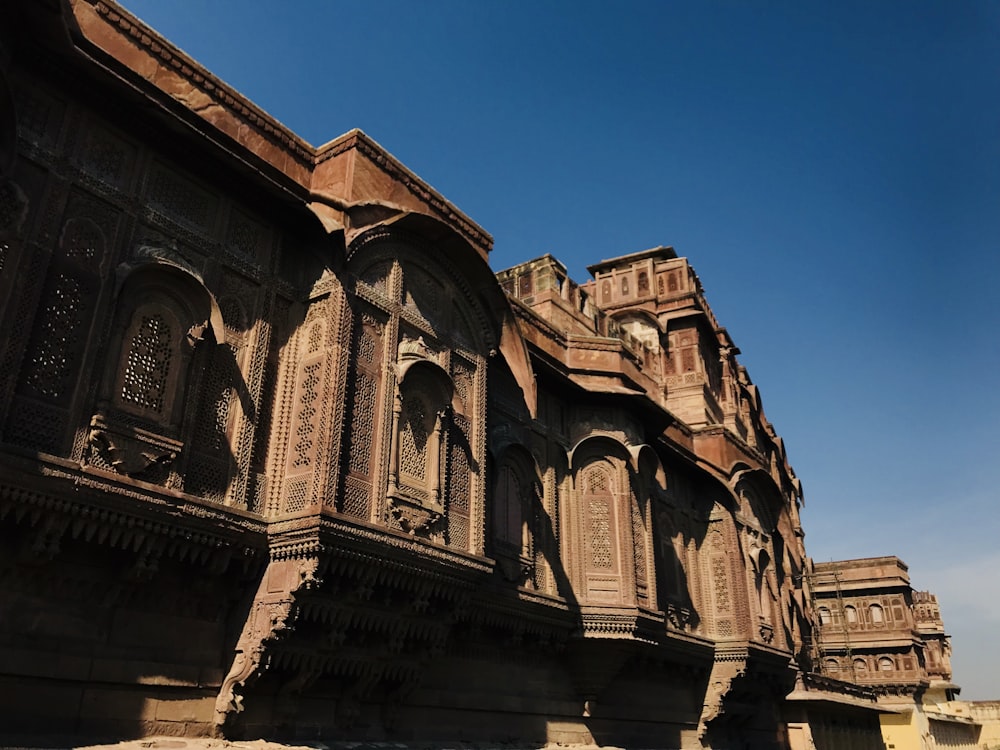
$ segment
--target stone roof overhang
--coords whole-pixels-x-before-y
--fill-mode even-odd
[[[356,128],[316,148],[111,0],[54,0],[48,3],[15,3],[12,21],[21,30],[12,46],[16,51],[22,38],[44,48],[54,66],[63,65],[74,74],[114,88],[115,98],[133,103],[135,110],[164,124],[171,132],[216,155],[224,165],[297,210],[307,208],[317,215],[328,234],[352,225],[353,216],[370,210],[372,206],[423,213],[449,225],[485,259],[492,248],[492,237],[365,133]]]
[[[797,678],[795,689],[787,695],[785,700],[790,703],[815,704],[832,707],[856,709],[876,713],[900,713],[896,709],[888,708],[877,703],[876,693],[872,688],[814,673],[800,673]]]
[[[965,717],[947,713],[934,709],[928,710],[925,706],[924,713],[930,720],[969,726],[982,726],[981,723],[970,717]]]
[[[888,714],[901,713],[901,711],[857,698],[830,691],[810,689],[809,690],[797,689],[785,697],[785,702],[796,703],[817,704],[840,707],[847,707],[879,714]]]
[[[630,265],[638,261],[650,258],[665,260],[672,260],[678,257],[672,246],[659,246],[647,250],[603,260],[587,267],[588,272],[596,278],[597,274],[625,265]]]

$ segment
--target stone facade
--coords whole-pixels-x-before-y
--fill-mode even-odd
[[[363,133],[355,130],[317,149],[304,142],[120,8],[105,0],[25,1],[0,5],[0,600],[0,735],[7,742],[171,734],[413,742],[598,743],[651,747],[800,747],[878,747],[873,692],[813,673],[813,616],[799,513],[803,492],[732,341],[716,320],[686,259],[666,246],[601,262],[582,286],[550,255],[493,275],[490,236]]]

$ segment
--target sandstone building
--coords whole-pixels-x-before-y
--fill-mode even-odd
[[[881,747],[874,691],[815,671],[808,561],[799,516],[803,492],[734,343],[713,315],[689,262],[667,246],[599,262],[581,286],[549,255],[493,275],[490,235],[358,130],[315,149],[117,6],[104,0],[24,0],[0,5],[0,595],[0,733],[5,741],[137,736],[155,733],[435,742],[594,742],[647,747]]]
[[[936,596],[929,592],[912,590],[907,566],[898,557],[890,556],[814,564],[810,583],[818,626],[814,641],[818,654],[817,663],[824,674],[873,688],[884,711],[880,717],[885,746],[899,750],[929,750],[936,747],[979,749],[988,711],[957,700],[959,689],[952,681],[950,638],[945,631]]]

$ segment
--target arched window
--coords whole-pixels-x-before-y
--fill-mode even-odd
[[[120,363],[118,370],[119,377],[114,394],[115,403],[124,410],[159,421],[170,416],[176,390],[172,386],[177,377],[176,371],[180,365],[180,324],[172,310],[165,306],[151,304],[138,307],[134,312],[129,326],[123,338]]]
[[[867,673],[868,667],[867,663],[864,659],[856,658],[853,662],[856,675],[861,675]]]
[[[519,585],[533,584],[535,567],[534,552],[534,521],[533,506],[536,490],[525,461],[514,458],[508,454],[498,470],[492,496],[492,523],[493,555],[497,561],[499,571],[506,579]]]
[[[825,660],[825,670],[827,674],[831,674],[836,673],[839,669],[839,664],[836,658],[829,658]]]
[[[870,617],[872,624],[880,624],[884,623],[884,617],[883,608],[877,604],[871,604],[869,608]]]
[[[649,293],[649,279],[647,271],[639,271],[638,276],[638,294],[643,295]]]
[[[574,482],[575,496],[580,508],[580,524],[583,580],[581,599],[592,603],[617,605],[635,600],[634,575],[627,575],[634,562],[632,548],[635,540],[629,531],[630,511],[628,503],[634,502],[629,492],[627,469],[624,456],[611,454],[617,447],[607,443],[603,445],[592,445],[589,450],[593,451],[589,458],[575,463]]]
[[[878,663],[879,671],[883,672],[887,672],[894,671],[895,667],[894,663],[892,659],[888,657],[880,657]]]
[[[118,301],[116,348],[111,351],[112,361],[109,400],[113,407],[164,427],[178,425],[184,413],[189,367],[196,348],[205,340],[218,344],[225,343],[224,323],[217,303],[194,272],[167,262],[145,261],[137,263],[130,272],[127,266],[119,269],[119,273],[128,272],[128,277]],[[159,251],[143,248],[139,254],[151,255]]]
[[[855,607],[850,605],[846,605],[844,609],[846,621],[849,623],[857,623],[858,621],[857,611]]]
[[[627,276],[623,276],[621,279],[621,292],[622,296],[629,296],[629,281]]]
[[[440,398],[435,398],[433,390],[425,387],[427,378],[413,377],[401,386],[398,400],[396,488],[404,495],[422,502],[440,503],[440,441],[442,429],[441,421],[447,402]]]
[[[827,625],[832,622],[832,618],[830,609],[824,606],[818,608],[819,621],[821,625]]]
[[[91,419],[90,451],[86,461],[91,465],[157,483],[181,482],[179,476],[170,476],[171,467],[186,448],[185,442],[191,437],[184,424],[190,425],[196,416],[187,405],[201,403],[192,386],[201,381],[190,373],[208,368],[214,347],[226,341],[222,316],[216,301],[195,272],[167,252],[146,247],[139,249],[136,260],[119,266],[118,273],[126,279],[116,302],[115,326],[108,347],[98,407]]]

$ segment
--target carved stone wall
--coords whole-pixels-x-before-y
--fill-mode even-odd
[[[494,277],[485,262],[492,240],[480,228],[359,131],[315,150],[123,11],[105,0],[76,0],[44,12],[16,1],[22,37],[2,71],[16,105],[15,156],[0,178],[0,655],[0,736],[33,743],[44,715],[63,742],[154,733],[320,737],[341,741],[568,743],[685,747],[727,746],[748,726],[751,747],[774,747],[782,736],[778,711],[811,630],[801,576],[805,561],[797,513],[802,494],[779,441],[687,261],[666,247],[598,263],[591,284],[576,285],[549,255]]]

